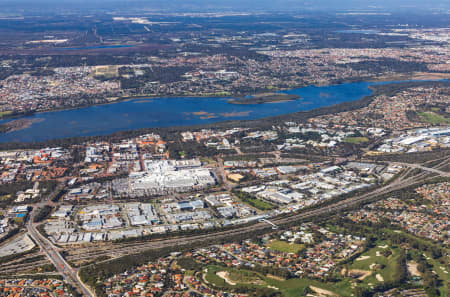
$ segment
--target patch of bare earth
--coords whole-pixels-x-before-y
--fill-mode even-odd
[[[225,280],[225,282],[229,284],[230,285],[235,286],[236,284],[236,283],[230,280],[229,276],[229,272],[223,271],[219,271],[221,272],[217,272],[216,275]]]
[[[420,276],[420,273],[417,268],[418,266],[418,264],[414,262],[408,262],[407,264],[407,268],[410,275],[413,276]]]
[[[312,290],[316,293],[320,295],[318,296],[338,296],[338,295],[330,291],[320,288],[314,286],[310,286],[311,290]]]

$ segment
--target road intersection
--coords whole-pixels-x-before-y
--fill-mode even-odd
[[[344,210],[362,203],[374,200],[383,195],[406,188],[413,185],[433,178],[437,175],[444,177],[449,177],[449,173],[435,168],[425,167],[419,164],[414,164],[394,162],[390,164],[400,165],[408,168],[404,173],[391,182],[364,194],[356,195],[329,205],[318,206],[317,208],[303,211],[299,213],[271,219],[271,223],[277,226],[282,226],[290,223],[309,219],[313,217],[323,216],[340,210]],[[174,237],[166,239],[124,244],[113,244],[108,249],[100,250],[96,247],[80,248],[78,253],[86,259],[94,259],[104,255],[118,257],[138,253],[147,250],[165,248],[172,246],[192,244],[193,242],[208,244],[211,238],[220,239],[226,239],[236,235],[249,233],[268,229],[271,230],[266,222],[259,222],[252,225],[207,234],[179,237]],[[78,273],[79,269],[72,268],[55,245],[37,230],[36,225],[33,221],[39,207],[35,207],[32,212],[26,226],[29,234],[39,246],[41,250],[55,266],[58,272],[62,275],[65,280],[76,288],[85,296],[91,297],[95,296],[91,291],[80,279]],[[40,203],[40,205],[53,203],[47,198]],[[419,169],[422,170],[411,175],[412,169]]]

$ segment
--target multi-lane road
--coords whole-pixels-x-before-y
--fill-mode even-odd
[[[236,235],[245,234],[263,230],[270,229],[265,222],[260,222],[252,225],[240,227],[234,229],[199,235],[174,237],[168,239],[129,243],[116,244],[112,243],[102,248],[95,246],[80,248],[75,251],[68,251],[69,255],[68,259],[73,258],[87,260],[91,260],[103,256],[107,256],[118,257],[137,253],[151,249],[156,249],[179,245],[185,245],[194,243],[203,243],[206,245],[211,242],[211,238],[218,239],[226,239]],[[390,183],[367,193],[342,200],[330,205],[326,205],[318,208],[291,215],[281,216],[270,220],[275,224],[279,226],[290,223],[309,219],[313,217],[324,216],[330,213],[349,208],[363,202],[374,200],[383,195],[406,188],[419,182],[425,181],[437,175],[449,177],[449,173],[440,170],[436,168],[430,168],[416,164],[392,163],[411,168],[402,175]],[[62,256],[60,250],[37,230],[33,220],[37,209],[35,207],[26,226],[30,235],[40,247],[42,251],[55,266],[58,271],[64,278],[68,282],[78,289],[85,296],[95,296],[80,280],[76,269],[72,268]],[[416,168],[423,170],[415,174],[410,170]]]
[[[395,162],[389,162],[389,164],[396,165],[405,166],[416,169],[422,169],[420,170],[431,172],[439,175],[445,177],[450,177],[450,172],[445,172],[436,168],[432,168],[423,166],[419,164],[414,164]]]
[[[94,296],[88,288],[83,284],[79,278],[77,271],[69,265],[55,246],[37,230],[35,225],[32,219],[34,216],[33,212],[30,219],[27,223],[26,227],[29,234],[40,247],[42,252],[46,255],[56,268],[59,273],[63,276],[65,280],[80,291],[85,296]]]
[[[76,270],[71,267],[63,257],[56,246],[36,229],[37,224],[34,223],[34,219],[40,208],[46,205],[52,205],[52,198],[59,194],[59,192],[63,189],[64,183],[60,183],[53,192],[40,202],[34,206],[26,225],[28,233],[40,248],[42,253],[44,253],[57,270],[67,282],[76,288],[85,296],[89,296],[93,297],[94,295],[81,281]]]

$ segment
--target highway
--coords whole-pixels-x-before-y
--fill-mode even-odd
[[[393,165],[397,165],[406,166],[412,168],[419,169],[430,172],[438,174],[444,177],[450,177],[450,172],[445,172],[436,168],[425,167],[419,164],[415,164],[396,162],[389,162],[389,164]]]
[[[214,232],[207,234],[187,236],[176,236],[166,239],[120,243],[109,243],[102,246],[96,246],[81,247],[75,250],[68,248],[64,249],[68,254],[67,259],[71,259],[94,260],[100,256],[119,257],[127,255],[139,253],[146,250],[163,248],[180,245],[185,245],[195,243],[201,243],[207,245],[211,242],[211,238],[218,239],[226,239],[238,235],[256,232],[269,229],[271,227],[265,222],[259,222],[249,226],[238,227],[234,229]],[[360,203],[375,200],[382,195],[406,188],[419,182],[425,181],[432,178],[437,174],[444,177],[449,177],[449,173],[436,169],[443,165],[441,164],[433,169],[416,164],[410,164],[393,162],[392,164],[401,165],[409,168],[400,176],[392,182],[361,195],[357,195],[337,202],[331,205],[326,205],[316,209],[308,210],[294,214],[287,214],[283,217],[272,218],[270,222],[277,226],[321,216],[323,217],[332,212],[343,210]],[[36,229],[36,224],[32,223],[39,207],[35,207],[26,225],[29,234],[40,247],[42,252],[46,254],[48,258],[55,266],[59,273],[63,276],[65,280],[76,288],[85,296],[95,296],[81,281],[76,270],[72,268],[62,256],[57,247],[56,247]],[[412,176],[408,176],[414,168],[418,168],[424,171],[419,172]],[[52,203],[47,199],[42,201],[39,205],[50,204]]]
[[[78,276],[77,272],[68,264],[54,245],[37,230],[35,225],[33,221],[37,208],[34,208],[26,225],[28,233],[48,258],[53,264],[56,268],[58,272],[62,275],[65,281],[66,281],[76,288],[85,296],[94,297],[94,295],[81,281]]]

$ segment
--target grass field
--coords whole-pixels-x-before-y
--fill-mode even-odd
[[[338,285],[334,284],[329,284],[309,279],[302,279],[296,278],[283,281],[261,275],[261,274],[245,270],[238,270],[236,269],[210,265],[204,278],[210,283],[218,287],[222,287],[235,288],[240,286],[244,286],[250,288],[263,288],[268,287],[279,290],[286,297],[294,297],[303,296],[302,292],[310,285],[327,290],[342,296],[351,296],[351,290],[350,283],[347,281],[339,283]],[[226,271],[229,273],[229,277],[232,281],[237,282],[235,286],[228,284],[223,278],[219,277],[216,273],[222,271]],[[338,287],[338,291],[334,289]]]
[[[202,161],[200,162],[207,164],[214,164],[218,163],[212,158],[204,157],[199,159]]]
[[[225,270],[224,268],[217,266],[216,266],[211,265],[207,266],[207,271],[204,278],[209,283],[213,284],[214,286],[221,287],[233,287],[229,285],[228,285],[223,278],[222,278],[215,274],[220,271]]]
[[[276,251],[288,253],[296,253],[305,246],[301,244],[292,244],[284,241],[278,240],[273,240],[266,246],[269,248]]]
[[[418,114],[422,121],[435,125],[444,124],[450,124],[450,118],[445,117],[434,112],[420,112]]]
[[[247,198],[242,201],[262,211],[271,210],[275,208],[275,206],[269,203],[256,198]]]
[[[329,284],[325,284],[321,282],[313,280],[307,279],[299,279],[297,278],[284,281],[280,281],[268,278],[267,277],[266,282],[269,286],[278,288],[282,293],[284,297],[292,297],[305,296],[301,293],[303,293],[305,289],[309,286],[314,286],[335,293],[336,295],[351,296],[350,295],[343,295],[342,293],[338,293],[333,287],[333,285]]]
[[[380,247],[385,246],[385,242],[377,242],[377,246],[373,248],[362,254],[358,257],[365,260],[354,260],[352,264],[349,267],[349,269],[356,269],[368,271],[379,273],[383,277],[384,281],[388,281],[393,280],[396,269],[396,260],[399,255],[398,248],[394,248],[388,247],[392,252],[391,256],[386,257],[381,254],[387,249]],[[371,284],[381,283],[376,278],[374,274],[364,279],[364,283],[373,283]],[[378,268],[371,267],[374,263]],[[383,266],[383,269],[378,267]]]
[[[210,265],[206,277],[208,281],[220,287],[234,288],[244,286],[248,288],[271,288],[280,292],[286,297],[291,297],[304,296],[305,289],[312,286],[326,291],[337,296],[355,296],[355,291],[356,287],[367,289],[382,283],[395,280],[395,274],[398,270],[397,263],[398,258],[401,254],[400,248],[391,244],[386,240],[378,240],[373,247],[361,254],[356,259],[349,263],[338,265],[334,275],[340,281],[336,282],[321,282],[313,279],[305,278],[295,278],[284,280],[275,278],[256,272],[240,269]],[[448,268],[436,260],[432,259],[430,253],[425,253],[428,262],[433,265],[433,269],[438,275],[442,285],[438,289],[440,292],[440,296],[448,296],[449,292],[448,284],[450,280]],[[266,244],[271,249],[286,252],[295,252],[302,248],[302,244],[291,244],[278,240],[274,240]],[[360,280],[341,274],[341,268],[346,268],[362,275],[367,272],[365,278]],[[228,280],[232,281],[233,286],[215,273],[217,272],[223,272],[227,272]],[[385,251],[390,251],[390,254],[383,255]],[[392,231],[386,229],[386,232],[394,232]],[[341,229],[339,226],[335,229]]]
[[[239,287],[240,285],[244,285],[247,287],[257,287],[262,288],[267,286],[265,282],[265,277],[256,272],[245,270],[240,270],[232,268],[227,268],[213,265],[207,266],[207,272],[205,276],[206,281],[218,287],[228,287],[230,288],[235,287]],[[226,271],[229,275],[229,279],[233,282],[237,284],[234,286],[226,282],[225,279],[217,275],[217,273],[222,271]]]
[[[366,137],[348,137],[343,140],[343,141],[348,143],[357,144],[368,142],[370,140]]]
[[[5,116],[9,115],[13,113],[12,111],[2,111],[4,112],[0,112],[0,118],[4,117]]]
[[[260,283],[262,282],[262,277],[260,277],[258,273],[250,271],[244,270],[233,270],[229,272],[229,277],[233,282],[240,283],[247,283],[251,284]]]

